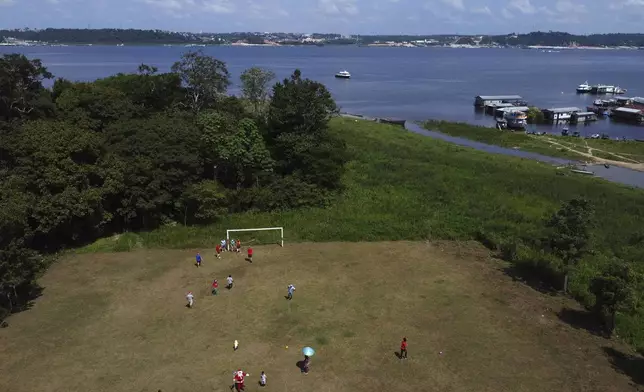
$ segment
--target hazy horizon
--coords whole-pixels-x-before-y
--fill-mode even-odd
[[[501,35],[513,32],[524,33],[535,31],[565,31],[575,34],[639,33],[644,21],[644,0],[616,0],[609,4],[594,0],[499,0],[223,0],[0,0],[0,26],[6,29],[25,28],[110,28],[155,29],[184,32],[229,32],[233,31],[284,32],[317,32],[328,31],[340,34],[363,35]]]

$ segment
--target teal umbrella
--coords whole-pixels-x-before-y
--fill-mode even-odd
[[[315,354],[315,350],[313,348],[309,347],[304,347],[302,350],[303,354],[306,356],[310,357],[314,355]]]

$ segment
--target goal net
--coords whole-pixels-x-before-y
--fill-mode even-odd
[[[283,227],[271,227],[269,228],[259,228],[237,229],[228,229],[226,232],[226,238],[228,246],[228,250],[232,250],[230,243],[233,240],[240,240],[242,247],[245,247],[249,245],[253,245],[276,244],[283,247],[284,238],[283,233]]]

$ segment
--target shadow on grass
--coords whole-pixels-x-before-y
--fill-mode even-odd
[[[644,385],[644,358],[640,356],[631,355],[619,351],[611,347],[603,347],[604,351],[608,357],[613,367],[618,371],[630,377],[635,384],[640,386]]]
[[[394,355],[399,359],[401,359],[401,355],[400,352],[396,351],[395,350]]]
[[[531,268],[522,267],[518,265],[512,265],[501,269],[505,274],[513,279],[513,281],[519,281],[527,285],[540,293],[547,294],[553,296],[557,295],[558,291],[549,284],[544,282],[540,275]]]
[[[600,321],[593,313],[584,310],[580,310],[565,308],[556,314],[560,320],[577,329],[585,330],[596,336],[605,337],[605,334]]]
[[[28,286],[17,289],[17,292],[19,300],[10,304],[4,295],[0,301],[0,328],[6,328],[11,324],[5,319],[12,314],[19,313],[30,309],[35,305],[35,300],[43,295],[44,288],[38,285],[28,285]]]

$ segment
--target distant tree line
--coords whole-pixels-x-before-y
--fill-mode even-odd
[[[287,44],[301,43],[303,35],[286,33],[270,33],[272,34],[244,32],[213,34],[209,33],[184,33],[155,30],[117,29],[59,29],[49,28],[41,30],[22,29],[18,30],[0,30],[0,42],[6,38],[54,43],[79,44],[174,44],[207,43],[214,44],[241,41],[256,44],[264,43],[266,38],[285,40]],[[574,42],[583,46],[635,46],[644,47],[644,34],[627,34],[623,33],[607,34],[575,35],[563,32],[551,32],[533,32],[526,34],[512,34],[488,36],[483,36],[479,43],[483,45],[520,46],[566,46]],[[337,34],[317,34],[311,34],[312,38],[325,39],[325,44],[340,45],[368,44],[391,41],[397,42],[423,40],[434,40],[438,44],[475,44],[481,36],[467,35],[363,35],[352,38],[343,38]]]
[[[211,222],[230,212],[279,210],[308,206],[322,206],[341,189],[341,178],[347,158],[345,144],[327,132],[328,119],[337,112],[336,104],[323,84],[304,78],[298,69],[290,77],[271,86],[275,75],[261,68],[251,68],[242,74],[243,99],[227,95],[230,79],[226,64],[200,52],[188,52],[166,73],[159,73],[153,66],[141,65],[136,73],[116,75],[90,83],[56,79],[51,89],[43,88],[43,80],[54,78],[39,60],[30,60],[18,53],[0,57],[0,318],[25,307],[34,294],[36,276],[47,266],[47,256],[67,247],[80,245],[104,235],[131,230],[149,230],[161,225]]]
[[[644,47],[644,34],[628,34],[624,33],[606,34],[576,35],[563,32],[554,32],[532,32],[527,34],[490,36],[486,36],[481,40],[480,44],[494,44],[514,46],[567,46],[573,43],[583,46],[607,47],[626,46]]]

